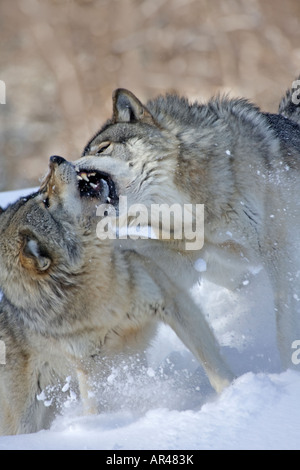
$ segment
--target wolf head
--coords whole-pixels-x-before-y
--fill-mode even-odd
[[[215,218],[220,219],[233,204],[236,196],[234,167],[245,154],[251,156],[254,150],[262,155],[262,161],[269,159],[278,151],[278,141],[265,117],[259,109],[244,99],[213,98],[207,104],[189,103],[187,99],[172,95],[160,96],[144,105],[130,91],[119,89],[113,93],[113,116],[87,144],[80,159],[75,162],[77,173],[84,176],[84,182],[80,183],[83,192],[91,192],[97,198],[98,179],[106,178],[106,194],[116,207],[120,195],[127,197],[129,204],[141,203],[147,205],[165,203],[169,205],[175,203],[182,204],[204,204],[206,223]]]
[[[49,171],[38,191],[10,205],[0,214],[0,288],[3,292],[5,301],[10,303],[19,320],[42,332],[52,333],[62,325],[84,315],[88,321],[88,312],[96,307],[89,305],[94,301],[88,296],[87,285],[92,289],[96,282],[98,287],[105,284],[105,265],[109,271],[109,255],[102,243],[101,254],[97,249],[97,238],[84,216],[85,212],[78,185],[77,175],[74,166],[62,158],[55,156],[50,159]],[[94,260],[98,255],[102,257],[103,269],[98,271],[97,277],[93,278],[93,266],[99,269],[99,260]]]
[[[191,149],[196,146],[191,141],[191,135],[196,143],[191,125],[193,110],[186,99],[173,95],[158,98],[145,106],[129,90],[119,89],[113,93],[113,115],[85,147],[82,157],[75,164],[79,182],[79,188],[84,200],[94,200],[94,207],[101,202],[105,202],[113,206],[117,212],[119,226],[127,226],[131,228],[136,222],[131,214],[140,208],[144,212],[139,221],[143,227],[142,231],[152,238],[172,240],[184,240],[182,233],[187,231],[183,224],[185,217],[184,211],[191,211],[186,217],[192,221],[188,229],[192,237],[197,237],[191,227],[199,218],[196,214],[196,206],[189,210],[186,206],[194,202],[199,205],[204,203],[198,195],[201,190],[201,179],[206,171],[204,159],[200,172],[198,167],[199,155],[192,154]],[[202,235],[195,243],[198,247],[202,246]],[[177,242],[175,246],[185,247],[188,245]],[[206,199],[210,196],[205,194]]]
[[[174,179],[176,169],[174,165],[179,152],[179,141],[173,128],[176,124],[169,121],[170,129],[162,124],[164,116],[156,116],[145,106],[128,90],[118,89],[113,93],[113,116],[89,142],[84,149],[82,158],[75,163],[79,177],[83,175],[84,180],[80,182],[81,190],[97,197],[98,181],[102,179],[106,180],[106,189],[107,201],[117,205],[119,196],[127,196],[129,204],[138,203],[150,203],[160,202],[159,195],[163,189],[166,204],[175,200],[174,188],[167,182]],[[177,191],[176,200],[180,199]]]

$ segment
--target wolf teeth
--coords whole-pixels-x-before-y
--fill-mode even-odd
[[[87,182],[89,182],[89,179],[87,173],[83,172],[80,174],[80,175],[82,179],[86,181]]]
[[[90,182],[90,186],[94,189],[98,188],[97,187],[97,185],[93,183]]]
[[[91,172],[87,173],[85,172],[81,172],[77,174],[77,175],[78,180],[86,180],[84,181],[89,182],[89,178],[93,176],[96,176],[96,172]]]

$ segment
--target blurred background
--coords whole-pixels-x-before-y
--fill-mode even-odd
[[[87,141],[111,114],[111,93],[117,87],[129,88],[143,101],[168,91],[175,91],[193,100],[204,101],[218,92],[247,97],[265,110],[276,112],[280,98],[300,72],[300,0],[52,0],[0,0],[0,79],[6,83],[5,104],[0,104],[0,191],[36,186],[47,168],[49,155],[57,154],[71,160],[78,158]]]

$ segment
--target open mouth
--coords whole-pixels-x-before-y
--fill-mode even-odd
[[[95,198],[100,201],[104,203],[108,203],[113,204],[117,202],[118,198],[114,181],[112,179],[108,174],[94,170],[86,170],[85,169],[77,171],[78,186],[80,191],[80,196],[83,197]]]

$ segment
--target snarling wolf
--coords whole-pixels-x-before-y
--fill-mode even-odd
[[[142,240],[137,251],[135,241],[101,240],[97,237],[93,218],[94,196],[90,194],[86,197],[74,166],[62,158],[55,156],[50,158],[50,169],[39,190],[9,206],[0,216],[0,284],[3,295],[0,305],[0,342],[5,345],[6,361],[0,364],[0,434],[30,433],[49,426],[57,410],[54,402],[46,407],[40,398],[44,390],[63,384],[67,377],[73,380],[82,398],[84,411],[88,413],[99,411],[97,398],[93,392],[94,380],[104,380],[105,374],[115,356],[133,354],[146,348],[155,331],[159,320],[169,324],[203,365],[213,386],[220,392],[234,378],[220,355],[218,346],[210,329],[194,303],[181,286],[152,259],[152,250],[141,246],[149,240]],[[160,260],[180,271],[182,266],[180,253],[177,257],[163,246]],[[101,187],[100,199],[104,201],[109,197],[106,193],[114,185],[107,180],[95,183]],[[157,253],[160,249],[160,243],[157,239]]]
[[[113,95],[113,115],[87,144],[80,159],[75,162],[81,192],[96,201],[103,200],[112,205],[120,216],[119,198],[126,197],[130,206],[139,203],[151,208],[155,204],[204,204],[204,245],[201,250],[187,251],[184,238],[176,244],[173,239],[165,240],[158,231],[159,251],[150,239],[147,248],[152,251],[152,259],[179,288],[192,286],[197,276],[192,264],[200,257],[205,262],[201,278],[237,292],[261,270],[265,270],[272,287],[276,315],[278,344],[283,368],[293,366],[291,359],[291,343],[300,336],[300,274],[299,249],[300,207],[299,198],[300,176],[300,144],[299,107],[293,98],[295,94],[291,89],[281,101],[278,114],[265,113],[244,99],[214,98],[206,104],[192,103],[175,95],[161,96],[144,104],[128,90],[118,88]],[[162,256],[164,250],[182,255],[177,269]]]

